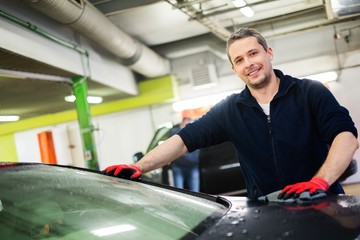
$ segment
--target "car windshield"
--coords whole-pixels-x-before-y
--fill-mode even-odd
[[[27,164],[11,167],[0,167],[0,239],[155,239],[169,239],[194,238],[226,213],[228,208],[223,205],[207,199],[146,184],[116,178],[78,169],[36,164]]]

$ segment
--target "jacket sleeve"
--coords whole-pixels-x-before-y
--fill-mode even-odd
[[[352,132],[356,138],[358,135],[357,130],[348,110],[344,107],[340,105],[332,93],[321,83],[313,81],[309,81],[308,92],[307,98],[308,97],[311,109],[321,135],[324,140],[329,144],[331,144],[334,138],[340,133],[346,131]]]
[[[228,101],[224,100],[210,109],[207,113],[197,120],[192,123],[188,124],[182,129],[177,133],[182,139],[187,147],[189,152],[191,152],[197,149],[212,146],[226,141],[226,132],[223,127],[224,119],[224,105],[228,104]]]

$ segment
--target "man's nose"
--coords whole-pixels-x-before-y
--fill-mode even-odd
[[[244,63],[246,68],[247,67],[248,68],[252,66],[253,64],[250,58],[244,58]]]

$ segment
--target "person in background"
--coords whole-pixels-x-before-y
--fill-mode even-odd
[[[337,180],[348,166],[355,152],[359,146],[357,139],[357,131],[347,109],[341,106],[329,90],[322,83],[306,79],[297,79],[273,68],[271,62],[274,57],[273,51],[261,34],[252,28],[241,28],[230,36],[227,42],[227,53],[233,72],[247,85],[241,93],[231,95],[210,109],[207,113],[197,120],[187,125],[176,134],[144,156],[142,160],[131,166],[123,165],[116,165],[108,167],[104,170],[105,174],[134,179],[140,178],[142,172],[147,172],[171,162],[188,152],[198,149],[228,141],[234,144],[246,183],[248,198],[255,198],[279,191],[278,199],[283,200],[291,198],[298,198],[305,192],[315,197],[320,192],[330,194],[336,194],[345,193]]]
[[[178,188],[185,188],[193,191],[200,192],[200,174],[199,163],[200,149],[193,150],[195,151],[185,153],[184,155],[175,161],[173,161],[171,165],[171,169],[173,174],[174,186]],[[179,127],[174,127],[173,132],[175,134],[181,129],[185,127],[189,123],[193,122],[193,119],[189,117],[184,117],[181,122]]]

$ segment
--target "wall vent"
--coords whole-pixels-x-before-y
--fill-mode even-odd
[[[190,70],[190,81],[194,89],[205,88],[215,86],[217,83],[217,75],[215,66],[212,64],[207,64],[209,65],[204,65]]]

